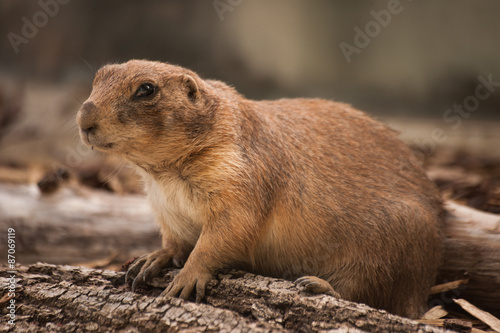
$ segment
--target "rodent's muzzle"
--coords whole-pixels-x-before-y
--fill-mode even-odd
[[[79,126],[82,140],[87,144],[91,145],[90,138],[91,135],[95,135],[95,133],[98,127],[96,118],[97,112],[97,108],[92,101],[86,101],[81,107],[77,114],[77,125]]]
[[[77,115],[77,123],[81,130],[88,130],[92,128],[92,127],[96,127],[96,119],[97,108],[93,102],[89,101],[85,102],[84,102],[79,111]]]

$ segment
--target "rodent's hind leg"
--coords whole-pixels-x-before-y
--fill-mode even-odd
[[[132,263],[125,276],[125,282],[128,283],[132,280],[132,291],[136,291],[138,287],[154,277],[158,276],[164,268],[176,266],[180,266],[183,264],[179,258],[175,258],[172,249],[161,249],[152,253],[141,256]]]
[[[327,281],[315,276],[303,276],[294,282],[296,285],[304,288],[304,291],[314,294],[324,294],[332,296],[337,298],[341,298],[341,295],[335,291],[331,285]]]

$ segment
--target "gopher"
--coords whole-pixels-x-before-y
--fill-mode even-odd
[[[295,279],[310,292],[327,293],[412,318],[420,316],[426,308],[426,300],[440,260],[441,244],[439,225],[442,218],[442,207],[438,192],[395,131],[346,104],[320,99],[284,99],[269,101],[248,100],[224,82],[203,79],[191,70],[166,63],[132,59],[127,63],[106,65],[96,73],[91,94],[76,114],[82,142],[102,152],[120,155],[136,166],[144,181],[147,196],[161,230],[162,249],[137,259],[126,272],[133,288],[159,274],[165,267],[183,267],[162,295],[188,299],[194,290],[197,302],[203,299],[206,286],[218,268],[237,268],[272,277]]]

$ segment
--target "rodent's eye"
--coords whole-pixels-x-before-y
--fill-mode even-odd
[[[145,84],[141,84],[137,90],[136,89],[135,96],[137,98],[142,98],[150,96],[155,93],[156,89],[154,85],[150,83],[143,83]]]

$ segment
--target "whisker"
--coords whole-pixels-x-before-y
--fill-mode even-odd
[[[72,132],[78,133],[78,125],[77,125],[75,120],[74,117],[68,117],[66,121],[63,124],[63,130],[65,134]]]
[[[125,161],[122,161],[102,180],[102,182],[104,185],[108,185],[110,181],[120,173],[125,165]]]
[[[62,89],[76,101],[80,104],[83,104],[84,101],[83,101],[73,93],[71,91],[64,88]]]
[[[92,65],[84,59],[81,55],[77,54],[77,57],[81,59],[86,65],[88,68],[92,70],[92,72],[95,72],[96,71]]]

